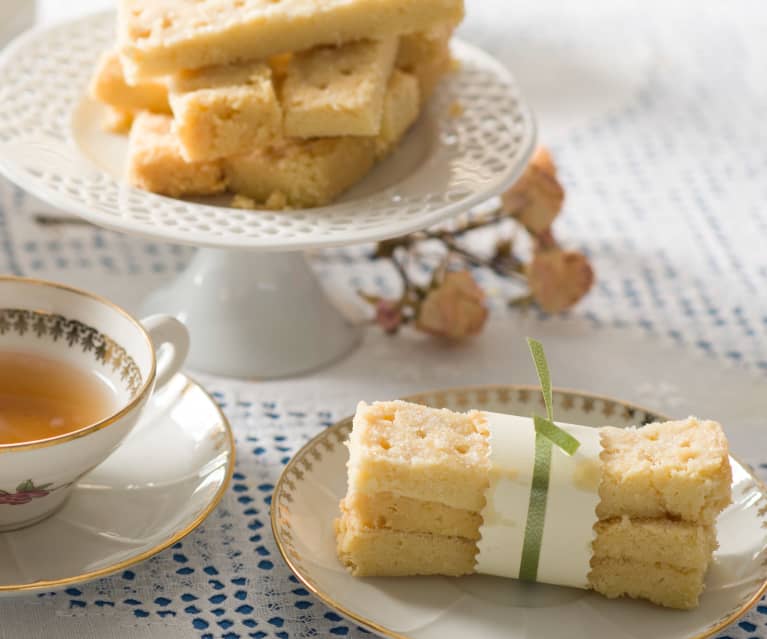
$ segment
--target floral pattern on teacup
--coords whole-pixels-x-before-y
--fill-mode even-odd
[[[0,506],[5,505],[17,506],[20,505],[26,505],[34,499],[42,498],[48,496],[50,493],[64,486],[53,488],[53,483],[48,483],[37,485],[30,479],[21,482],[16,488],[14,492],[9,492],[4,490],[0,490]]]

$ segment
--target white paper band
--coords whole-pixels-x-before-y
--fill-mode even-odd
[[[569,456],[556,446],[552,447],[551,468],[545,521],[542,538],[537,580],[546,583],[583,588],[587,588],[599,495],[601,442],[598,429],[556,422],[558,426],[573,435],[581,444],[575,455]],[[476,566],[476,572],[518,579],[525,533],[535,459],[535,427],[531,418],[485,412],[490,438],[490,484],[487,491]]]

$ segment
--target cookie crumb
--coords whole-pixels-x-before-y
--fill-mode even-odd
[[[246,210],[253,210],[257,209],[256,203],[253,199],[243,195],[237,194],[233,198],[230,205],[234,208]]]
[[[283,192],[279,191],[273,191],[265,203],[265,207],[270,210],[276,210],[274,211],[285,210],[288,208],[288,201],[286,196]]]

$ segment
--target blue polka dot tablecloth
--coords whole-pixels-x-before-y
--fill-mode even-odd
[[[516,292],[512,284],[478,273],[492,297],[493,315],[486,333],[470,344],[449,348],[410,333],[392,340],[370,329],[361,348],[351,358],[327,370],[300,379],[252,383],[198,375],[225,411],[235,431],[238,459],[233,483],[221,505],[199,529],[172,548],[115,576],[60,591],[0,600],[0,639],[237,639],[371,636],[312,597],[282,564],[268,526],[271,490],[288,458],[316,432],[352,412],[358,398],[373,399],[460,383],[532,381],[499,347],[529,333],[546,336],[557,383],[618,395],[656,407],[709,413],[734,429],[733,448],[763,473],[767,472],[767,437],[762,418],[767,362],[767,257],[764,246],[767,235],[767,82],[767,14],[758,0],[726,3],[582,1],[568,4],[551,1],[470,0],[462,36],[491,50],[513,69],[539,116],[542,140],[554,153],[568,192],[565,213],[556,225],[560,239],[590,255],[599,277],[595,290],[580,307],[560,319],[505,308],[504,299]],[[185,267],[194,249],[126,237],[84,225],[53,210],[5,182],[0,182],[0,271],[54,279],[93,289],[136,311],[143,297]],[[370,246],[327,251],[313,256],[318,275],[351,312],[362,312],[353,295],[357,288],[394,295],[398,279],[386,266],[369,261]],[[718,636],[739,639],[767,637],[767,604],[761,604]]]

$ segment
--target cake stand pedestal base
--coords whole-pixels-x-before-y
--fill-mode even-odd
[[[294,375],[323,367],[343,357],[359,344],[362,328],[352,325],[328,299],[302,253],[280,253],[207,249],[200,249],[184,272],[174,281],[151,295],[144,303],[143,313],[170,313],[184,322],[190,331],[192,344],[188,364],[191,368],[213,374],[243,378],[274,378]]]

